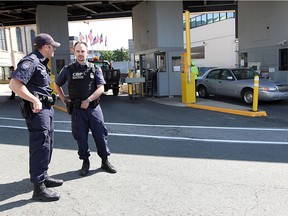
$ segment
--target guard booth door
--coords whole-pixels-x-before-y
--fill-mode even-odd
[[[169,67],[168,74],[169,96],[177,96],[182,95],[181,76],[182,71],[181,67],[181,54],[183,54],[183,52],[177,51],[170,51],[168,54],[168,61],[169,59],[168,66]]]

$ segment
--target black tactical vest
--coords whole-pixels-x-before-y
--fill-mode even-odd
[[[70,65],[69,63],[70,74],[70,78],[68,82],[68,86],[69,96],[71,100],[77,100],[75,99],[83,100],[87,99],[97,88],[95,77],[96,73],[94,64],[89,63],[89,66],[86,71],[81,71],[77,70],[77,69],[73,63],[71,63]]]

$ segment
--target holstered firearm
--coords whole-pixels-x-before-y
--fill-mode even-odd
[[[53,94],[50,96],[43,95],[37,92],[34,92],[34,96],[36,96],[45,107],[49,107],[54,105],[57,99],[56,95],[54,94]]]
[[[22,99],[21,100],[19,105],[20,111],[21,113],[23,118],[26,119],[31,117],[33,113],[31,105],[32,107],[33,105],[33,104],[26,100]]]
[[[73,103],[71,101],[67,101],[66,103],[66,107],[67,113],[71,115],[73,110]]]
[[[73,109],[80,109],[81,107],[81,100],[79,99],[74,99],[70,101],[68,101],[64,104],[66,104],[66,109],[68,114],[72,114]],[[89,107],[93,109],[97,107],[98,106],[100,102],[100,98],[97,99],[89,103]]]

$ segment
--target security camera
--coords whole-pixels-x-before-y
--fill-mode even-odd
[[[281,41],[277,44],[279,45],[286,46],[287,44],[287,40],[282,40],[284,41]]]

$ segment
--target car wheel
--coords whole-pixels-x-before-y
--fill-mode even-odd
[[[205,86],[200,85],[199,87],[198,85],[198,96],[201,98],[206,98],[210,95],[209,94]]]
[[[247,89],[243,90],[242,96],[242,100],[247,104],[252,104],[253,102],[253,89]]]

